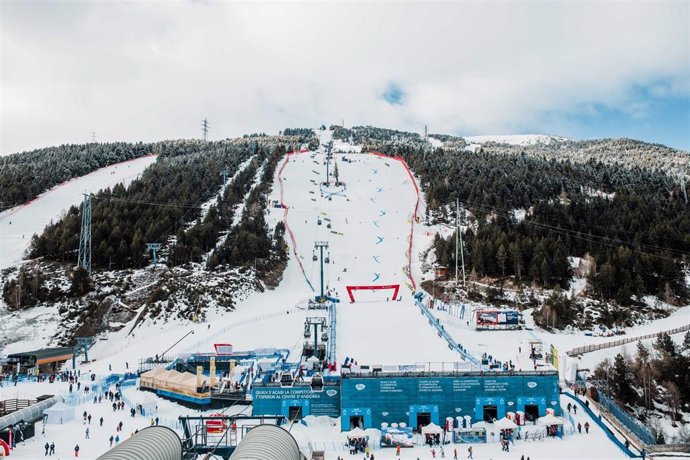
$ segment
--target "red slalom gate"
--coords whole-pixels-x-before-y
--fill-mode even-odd
[[[377,285],[355,286],[346,286],[347,291],[351,302],[355,302],[354,301],[353,291],[360,290],[375,290],[392,289],[394,290],[392,300],[396,300],[400,287],[399,283],[394,285]]]

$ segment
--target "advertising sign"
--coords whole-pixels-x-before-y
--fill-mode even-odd
[[[412,427],[398,427],[394,428],[390,427],[383,427],[381,430],[381,447],[395,447],[399,445],[402,447],[414,447],[414,439]]]
[[[339,387],[335,386],[326,386],[323,391],[314,391],[309,387],[289,387],[285,388],[275,387],[265,387],[255,386],[252,390],[254,414],[280,414],[286,412],[289,406],[302,406],[303,410],[303,415],[308,415],[338,417],[340,410],[340,396]],[[308,407],[308,411],[304,410]]]
[[[478,310],[476,313],[476,322],[477,326],[490,326],[519,325],[519,312],[516,310]]]

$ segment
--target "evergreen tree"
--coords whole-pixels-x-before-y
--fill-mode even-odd
[[[82,296],[90,291],[92,287],[91,279],[88,272],[85,268],[81,267],[76,267],[72,275],[72,281],[70,291],[71,294],[77,296]]]
[[[497,258],[498,264],[501,270],[501,276],[505,276],[506,272],[507,254],[507,252],[503,244],[501,244],[498,249],[497,254]]]
[[[613,394],[617,399],[626,404],[633,403],[634,401],[634,391],[632,387],[629,369],[624,357],[619,352],[614,359],[611,378],[611,382]]]
[[[661,333],[657,338],[657,339],[654,343],[654,348],[664,357],[671,358],[675,357],[677,352],[675,343],[668,333]]]

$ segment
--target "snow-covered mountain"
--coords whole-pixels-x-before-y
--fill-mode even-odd
[[[564,141],[569,139],[564,137],[540,134],[517,134],[515,135],[489,135],[467,136],[462,137],[470,144],[481,144],[490,142],[504,144],[515,145],[519,145],[523,146],[528,145],[542,144],[547,145],[555,141]]]

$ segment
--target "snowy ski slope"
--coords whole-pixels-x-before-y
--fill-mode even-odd
[[[283,202],[288,207],[287,222],[295,237],[297,255],[304,268],[306,278],[318,293],[319,289],[319,261],[313,261],[314,241],[327,241],[329,245],[330,264],[325,265],[325,289],[342,300],[337,307],[338,329],[337,353],[340,360],[348,356],[361,363],[376,364],[412,364],[416,362],[442,361],[451,362],[461,361],[460,356],[450,350],[424,318],[412,301],[410,282],[403,270],[408,264],[408,244],[417,195],[413,182],[402,163],[393,159],[374,155],[334,154],[334,161],[338,166],[340,180],[346,185],[335,187],[333,177],[329,187],[320,184],[325,181],[325,154],[302,153],[290,157],[281,174],[284,189]],[[392,301],[392,290],[354,292],[356,303],[350,304],[345,286],[390,285],[399,284],[401,301]]]
[[[83,199],[82,193],[94,193],[101,189],[114,186],[119,183],[127,185],[135,179],[150,165],[156,161],[157,156],[151,155],[105,167],[86,175],[69,181],[54,187],[30,202],[7,210],[0,214],[0,269],[14,265],[20,261],[29,245],[32,235],[41,232],[46,225],[56,220],[73,205],[78,205]]]
[[[491,142],[514,145],[522,145],[549,144],[554,141],[563,141],[568,139],[563,137],[539,134],[518,134],[514,135],[488,135],[468,136],[464,136],[465,140],[470,143],[482,143]]]
[[[328,188],[322,197],[319,182],[325,177],[324,154],[304,153],[290,156],[282,170],[277,171],[270,200],[282,200],[288,209],[270,208],[266,221],[272,226],[284,218],[295,239],[287,238],[291,255],[281,283],[275,290],[253,294],[232,312],[208,312],[208,323],[192,324],[185,321],[158,322],[148,319],[130,335],[131,324],[96,344],[90,353],[97,361],[81,366],[82,376],[93,371],[103,377],[110,372],[124,372],[128,362],[131,370],[141,358],[161,352],[190,331],[195,331],[169,352],[212,351],[213,343],[230,342],[239,350],[261,347],[287,348],[291,350],[290,361],[296,360],[301,350],[303,321],[306,317],[320,314],[303,308],[319,287],[319,266],[312,259],[314,241],[328,241],[331,263],[326,266],[325,281],[332,294],[336,294],[343,300],[338,306],[338,358],[340,362],[347,356],[367,364],[408,364],[433,361],[459,361],[460,357],[450,351],[412,302],[404,267],[409,263],[407,251],[416,196],[411,180],[402,164],[394,160],[373,155],[335,155],[341,178],[347,185],[346,189]],[[108,449],[108,439],[120,419],[126,424],[121,438],[149,424],[148,419],[113,412],[108,406],[85,401],[76,407],[76,419],[60,426],[48,426],[47,432],[28,441],[12,454],[20,460],[43,457],[43,443],[55,441],[59,458],[68,457],[77,442],[82,447],[80,458],[93,459]],[[474,445],[475,458],[511,459],[520,457],[578,459],[605,458],[626,458],[595,425],[588,435],[573,435],[537,443],[520,441],[507,453],[501,452],[498,444]],[[526,337],[515,333],[477,333],[445,321],[455,338],[469,343],[475,351],[497,351],[506,348],[506,359],[515,353],[511,349]],[[301,445],[323,446],[328,458],[348,455],[342,449],[343,436],[335,425],[320,422],[308,427],[298,426],[294,433]],[[67,393],[67,384],[39,383],[0,388],[0,398]],[[344,287],[350,285],[401,284],[401,301],[386,300],[392,293],[384,291],[358,291],[355,304],[350,304]],[[430,242],[433,232],[416,224],[412,255],[412,271],[419,283],[421,277],[417,253]],[[195,412],[160,399],[158,415],[164,423],[173,423],[178,415]],[[91,440],[84,439],[84,426],[79,416],[84,410],[105,420],[104,428],[92,423]],[[431,459],[430,451],[422,447],[402,451],[402,458]],[[81,200],[79,193],[73,202],[66,194],[54,206],[62,209]],[[396,459],[394,449],[374,451],[377,459]],[[126,390],[127,397],[136,401],[142,393],[131,387]],[[458,452],[464,459],[467,454],[466,446],[457,445]],[[445,453],[450,459],[453,446],[448,446]],[[581,414],[577,418],[584,423],[588,418]]]

